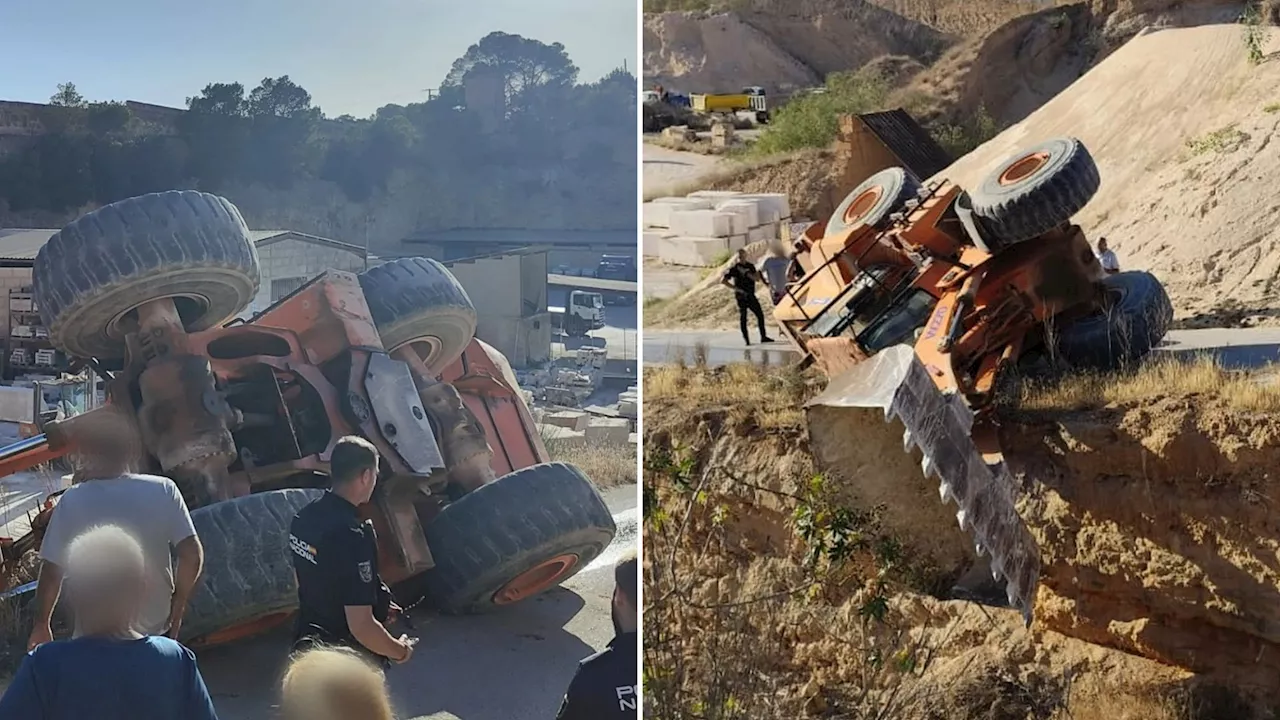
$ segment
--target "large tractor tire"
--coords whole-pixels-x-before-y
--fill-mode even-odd
[[[916,178],[901,167],[893,167],[878,172],[865,180],[846,196],[829,220],[825,230],[825,235],[833,235],[860,224],[876,227],[881,225],[894,213],[900,211],[908,200],[916,198],[922,185]]]
[[[985,178],[976,191],[970,192],[973,212],[980,218],[986,244],[994,252],[1039,236],[1067,222],[1091,200],[1100,186],[1100,176],[1094,160],[1080,140],[1073,138],[1054,138],[1027,150],[1009,159]]]
[[[289,528],[294,515],[303,507],[319,497],[323,491],[310,489],[284,489],[248,495],[199,508],[191,513],[194,526],[204,547],[205,561],[201,578],[189,603],[180,634],[182,642],[199,646],[215,645],[250,636],[276,625],[296,609],[298,600],[289,543]]]
[[[109,204],[76,220],[51,237],[34,262],[34,296],[52,343],[72,356],[116,360],[125,354],[124,332],[120,321],[130,310],[156,299],[172,297],[187,331],[201,331],[220,325],[246,307],[258,292],[260,277],[258,255],[240,211],[225,198],[194,191],[174,191],[144,195]]]
[[[423,358],[430,371],[437,374],[461,355],[474,336],[477,324],[476,311],[466,291],[447,268],[433,259],[417,257],[401,259],[371,268],[359,276],[360,283],[385,349],[389,352],[405,345],[412,345]]]
[[[1062,327],[1054,339],[1057,357],[1071,367],[1104,371],[1126,368],[1144,357],[1163,339],[1172,322],[1173,310],[1165,289],[1156,277],[1147,272],[1131,271],[1108,276],[1103,282],[1109,300],[1104,309]]]
[[[518,470],[476,490],[447,506],[425,529],[436,566],[425,574],[426,591],[435,605],[446,612],[459,613],[481,612],[518,602],[567,580],[598,557],[612,540],[617,530],[611,514],[595,487],[577,467],[563,463],[545,463]]]

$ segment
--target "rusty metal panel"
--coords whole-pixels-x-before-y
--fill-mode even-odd
[[[903,108],[889,111],[864,114],[858,116],[862,123],[900,160],[902,165],[920,179],[929,178],[947,168],[954,160]]]

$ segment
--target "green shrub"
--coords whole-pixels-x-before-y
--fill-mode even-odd
[[[824,93],[805,95],[794,99],[776,111],[771,121],[752,148],[755,155],[769,155],[813,147],[826,147],[836,138],[839,128],[839,116],[847,114],[858,114],[884,109],[891,90],[890,82],[879,71],[864,68],[857,71],[834,73],[827,78]]]

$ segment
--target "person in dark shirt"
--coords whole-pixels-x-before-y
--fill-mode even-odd
[[[639,675],[638,646],[639,611],[638,606],[639,567],[635,551],[623,555],[615,567],[615,588],[612,601],[612,618],[616,634],[604,650],[581,661],[562,702],[555,720],[617,720],[637,717]]]
[[[762,307],[756,295],[756,282],[762,278],[758,269],[747,260],[744,251],[740,250],[735,253],[733,265],[722,275],[721,283],[733,290],[739,313],[741,331],[745,344],[750,345],[747,314],[748,310],[755,315],[760,333],[761,343],[769,343],[774,341],[766,333]]]
[[[295,651],[321,645],[344,645],[371,655],[379,664],[402,663],[410,659],[416,640],[405,635],[395,638],[384,627],[392,611],[398,611],[378,573],[377,542],[371,521],[361,521],[357,509],[372,497],[378,470],[378,453],[372,444],[360,437],[346,436],[337,442],[330,456],[331,490],[296,513],[291,525],[289,542],[298,584],[299,611]]]
[[[138,540],[118,526],[105,525],[92,528],[73,539],[66,550],[64,590],[80,631],[76,639],[42,642],[27,655],[0,701],[0,719],[25,720],[217,720],[217,715],[192,652],[171,638],[160,636],[147,636],[135,631],[147,603],[147,570],[144,552]]]

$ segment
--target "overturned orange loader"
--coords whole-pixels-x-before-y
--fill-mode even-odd
[[[35,259],[34,296],[55,346],[91,364],[107,383],[107,405],[46,427],[46,434],[0,451],[0,473],[11,474],[72,450],[84,434],[110,432],[136,448],[139,469],[172,477],[182,491],[206,553],[205,568],[182,629],[184,642],[195,645],[222,644],[281,622],[297,605],[287,538],[291,517],[325,488],[329,454],[340,437],[355,434],[372,441],[381,455],[379,486],[364,511],[378,531],[381,572],[403,605],[426,598],[445,611],[478,611],[517,602],[564,581],[590,563],[611,542],[616,530],[610,512],[591,482],[574,466],[550,462],[505,357],[475,338],[476,313],[466,292],[446,268],[431,259],[407,257],[359,273],[325,272],[246,322],[230,321],[256,297],[260,277],[256,250],[238,210],[223,198],[184,190],[143,196],[109,205],[79,219],[53,237]],[[55,503],[49,503],[29,535],[3,546],[7,564],[36,547]]]
[[[1000,453],[992,402],[1000,377],[1031,352],[1044,352],[1070,366],[1094,369],[1120,368],[1141,358],[1164,336],[1172,319],[1172,307],[1159,280],[1145,272],[1104,273],[1081,229],[1069,221],[1099,189],[1099,174],[1091,157],[1079,140],[1058,137],[1007,160],[971,192],[944,180],[924,186],[899,167],[879,172],[854,189],[829,220],[805,233],[804,278],[790,286],[774,315],[792,341],[831,379],[827,389],[812,404],[828,407],[872,410],[904,423],[904,446],[922,451],[924,474],[938,476],[943,501],[955,501],[959,526],[970,533],[979,555],[988,550],[993,577],[1005,580],[1007,598],[1029,621],[1040,567],[1039,549],[1015,509],[1016,489]]]

